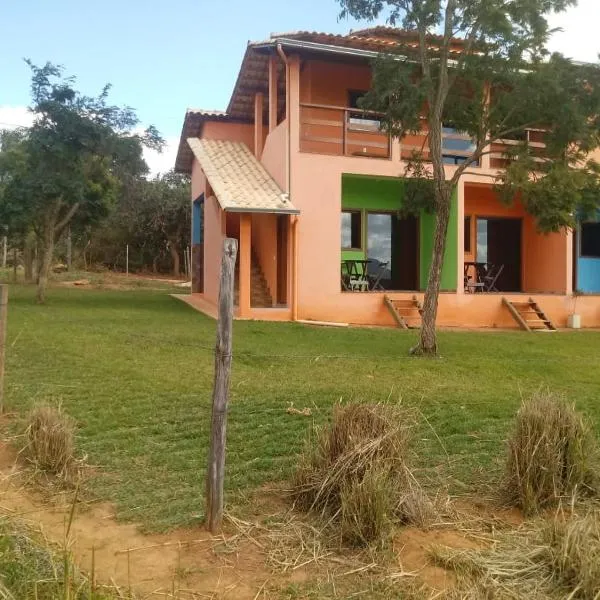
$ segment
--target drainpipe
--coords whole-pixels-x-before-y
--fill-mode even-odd
[[[284,52],[281,44],[277,44],[276,49],[279,56],[285,65],[286,71],[286,114],[287,126],[286,130],[287,146],[286,159],[287,191],[288,199],[291,203],[291,137],[290,133],[291,125],[290,100],[290,74],[288,58]],[[298,301],[297,303],[298,293],[297,277],[298,267],[298,223],[299,217],[295,215],[291,217],[293,241],[292,250],[292,288],[291,293],[292,317],[292,321],[298,321]]]

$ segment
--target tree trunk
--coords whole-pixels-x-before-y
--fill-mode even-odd
[[[445,191],[437,203],[434,238],[434,243],[427,287],[424,298],[420,339],[418,346],[412,350],[412,354],[435,356],[438,350],[437,346],[436,323],[442,272],[450,213],[451,191]]]
[[[71,228],[69,227],[67,231],[66,244],[66,250],[67,270],[71,272],[72,264],[72,247]]]
[[[169,250],[171,255],[172,261],[172,272],[175,277],[179,277],[180,273],[180,255],[179,248],[175,244],[171,243],[169,245]]]
[[[13,249],[13,280],[16,284],[18,275],[17,276],[18,264],[18,251],[16,245]]]
[[[54,252],[54,237],[53,233],[46,232],[43,243],[41,263],[39,266],[37,290],[37,294],[36,296],[37,302],[41,304],[45,302],[45,294],[49,275],[52,264]]]
[[[31,246],[26,242],[23,249],[24,275],[25,282],[31,282],[33,279],[33,252]]]
[[[433,179],[436,217],[435,222],[434,243],[427,287],[424,298],[420,339],[419,344],[411,350],[412,354],[431,356],[437,355],[437,345],[436,324],[438,304],[448,225],[449,221],[452,189],[446,181],[445,170],[442,155],[442,102],[436,102],[429,115],[429,142],[433,171]]]

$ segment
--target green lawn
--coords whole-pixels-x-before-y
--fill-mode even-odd
[[[401,397],[407,404],[418,405],[443,442],[443,449],[428,426],[422,428],[419,443],[422,465],[452,479],[454,490],[465,490],[483,478],[492,481],[508,426],[522,396],[543,384],[564,392],[600,426],[600,332],[572,332],[528,334],[517,332],[441,332],[442,360],[424,360],[406,356],[416,333],[381,329],[315,328],[297,324],[235,322],[234,353],[226,480],[229,502],[239,505],[256,486],[288,477],[313,419],[286,414],[288,404],[311,407],[315,420],[326,420],[332,404],[341,398],[375,401]],[[162,291],[116,291],[52,288],[46,307],[33,304],[34,288],[19,286],[10,289],[6,405],[21,414],[37,400],[60,401],[79,424],[79,446],[96,470],[87,485],[93,496],[115,502],[120,518],[139,521],[147,529],[159,530],[187,524],[201,516],[212,379],[215,323]]]

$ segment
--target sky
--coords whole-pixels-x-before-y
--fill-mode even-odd
[[[232,91],[247,42],[267,39],[272,32],[311,30],[343,33],[367,24],[338,20],[339,6],[335,0],[228,0],[105,0],[101,3],[82,0],[0,0],[0,127],[30,124],[31,117],[28,113],[30,72],[23,59],[28,58],[40,65],[48,61],[65,66],[66,73],[76,76],[79,89],[88,94],[97,94],[106,82],[112,85],[110,100],[114,104],[131,106],[135,109],[143,125],[155,125],[166,140],[167,147],[163,154],[147,153],[146,158],[153,173],[166,171],[173,167],[176,149],[186,108],[225,109]],[[578,60],[595,61],[600,51],[597,24],[600,20],[600,0],[579,0],[579,6],[551,19],[552,26],[565,29],[551,38],[550,48]]]

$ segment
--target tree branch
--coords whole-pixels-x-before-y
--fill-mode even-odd
[[[77,202],[70,207],[63,219],[56,224],[54,228],[54,232],[57,238],[61,235],[63,231],[79,208],[80,204],[81,203]]]

